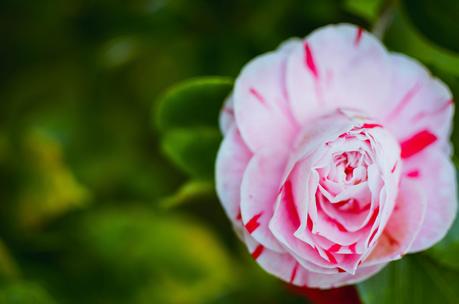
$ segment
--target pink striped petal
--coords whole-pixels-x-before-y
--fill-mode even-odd
[[[325,27],[315,31],[306,38],[302,46],[297,46],[288,59],[287,68],[287,87],[293,112],[298,121],[306,124],[310,118],[318,114],[328,112],[338,107],[347,108],[356,108],[371,114],[375,112],[378,105],[383,106],[389,92],[390,74],[389,56],[380,42],[372,36],[356,27],[349,25],[337,25]],[[356,35],[360,36],[356,45]]]
[[[228,132],[224,139],[217,156],[216,167],[216,185],[217,193],[226,213],[232,222],[240,225],[238,218],[240,215],[240,189],[244,172],[252,155],[241,138],[239,132],[234,125]]]
[[[403,170],[408,173],[414,170],[418,170],[418,175],[412,179],[419,187],[421,192],[426,196],[427,204],[426,215],[419,233],[409,252],[417,252],[429,248],[443,238],[453,223],[457,210],[457,205],[456,174],[454,166],[447,155],[437,147],[416,155],[408,159],[403,162]]]
[[[283,150],[276,150],[260,149],[254,156],[248,164],[242,180],[241,189],[241,199],[240,204],[242,219],[247,231],[251,234],[253,238],[266,247],[275,251],[282,251],[280,244],[274,237],[269,229],[268,225],[273,213],[274,207],[287,157],[287,151]]]
[[[235,121],[235,117],[233,100],[232,96],[229,96],[225,101],[223,105],[219,119],[219,125],[221,132],[225,135],[234,123]]]
[[[260,56],[247,64],[236,81],[233,96],[236,120],[242,136],[251,150],[256,152],[259,148],[272,146],[274,142],[279,146],[283,146],[287,147],[291,144],[297,125],[292,115],[287,101],[288,97],[285,89],[284,76],[286,52],[279,52]]]
[[[401,141],[406,139],[424,130],[427,130],[437,137],[441,144],[448,141],[451,128],[451,121],[453,113],[452,95],[448,88],[439,80],[432,77],[428,71],[418,62],[401,54],[391,54],[391,64],[393,72],[390,96],[379,114],[382,119],[382,123]]]
[[[413,180],[406,179],[401,182],[399,194],[395,207],[385,228],[374,249],[371,254],[362,265],[367,266],[383,263],[398,259],[407,253],[418,234],[423,223],[427,204],[426,199],[422,192]]]

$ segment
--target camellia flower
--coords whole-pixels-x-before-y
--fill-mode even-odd
[[[400,54],[388,52],[376,37],[352,25],[338,25],[321,28],[302,40],[289,40],[276,51],[259,56],[246,65],[237,79],[232,93],[224,105],[220,120],[224,139],[218,154],[216,168],[217,192],[228,216],[253,257],[266,271],[294,285],[324,288],[330,288],[358,282],[378,272],[389,262],[400,258],[405,254],[420,251],[430,247],[443,238],[453,221],[457,209],[455,174],[450,158],[451,149],[449,140],[453,110],[451,93],[441,81],[432,77],[426,69],[414,60]]]

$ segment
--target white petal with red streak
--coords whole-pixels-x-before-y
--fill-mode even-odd
[[[372,252],[362,265],[367,266],[383,263],[398,259],[407,253],[419,232],[423,222],[427,205],[426,198],[415,182],[405,178],[401,183],[399,193],[395,207],[385,228],[383,233],[378,240],[376,245]]]
[[[248,164],[243,177],[241,187],[241,211],[242,219],[244,224],[251,234],[253,238],[266,247],[275,251],[283,251],[279,243],[272,234],[268,226],[269,222],[272,217],[276,200],[281,184],[281,180],[287,157],[289,151],[281,149],[274,150],[270,149],[260,149],[255,154]]]
[[[449,158],[444,152],[437,148],[422,152],[404,161],[403,166],[404,174],[418,169],[419,174],[414,180],[427,198],[427,209],[425,218],[420,231],[409,252],[415,252],[427,249],[443,238],[453,223],[457,210],[456,172],[453,164]]]
[[[359,267],[355,274],[350,274],[345,272],[333,274],[324,274],[312,272],[307,270],[303,268],[300,269],[298,275],[298,285],[305,285],[312,288],[317,288],[324,289],[342,287],[340,286],[348,285],[362,281],[380,271],[386,264],[381,264],[373,266],[365,267]]]
[[[234,125],[228,132],[223,141],[218,152],[216,163],[216,187],[217,193],[226,213],[232,222],[237,223],[240,210],[240,189],[244,172],[252,155],[240,136],[239,132]]]
[[[413,59],[403,55],[395,53],[391,55],[391,65],[393,72],[391,87],[391,94],[386,103],[386,107],[380,110],[379,117],[383,117],[382,123],[400,140],[408,137],[422,130],[427,129],[432,132],[443,141],[448,141],[451,128],[451,121],[453,113],[452,96],[448,88],[438,79],[432,78],[428,70],[423,67],[420,63]]]
[[[291,114],[287,99],[284,81],[285,62],[286,52],[274,52],[257,57],[245,66],[240,75],[236,81],[233,94],[236,122],[241,132],[242,136],[251,150],[255,151],[263,147],[268,147],[273,145],[282,146],[289,146],[292,140],[297,126]]]
[[[341,24],[328,26],[315,31],[306,38],[303,46],[295,48],[289,57],[287,65],[287,87],[293,112],[298,121],[304,124],[308,123],[309,118],[320,113],[328,112],[337,107],[346,107],[360,109],[367,113],[376,112],[385,107],[384,103],[389,92],[390,74],[389,55],[378,39],[364,31],[356,44],[356,38],[359,33],[360,29],[352,25]]]
[[[219,125],[221,132],[225,135],[233,124],[234,124],[235,118],[234,109],[233,98],[231,94],[230,96],[228,96],[223,105],[219,118]]]

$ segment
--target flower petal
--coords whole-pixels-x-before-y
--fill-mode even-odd
[[[288,154],[288,150],[282,150],[260,149],[249,162],[243,177],[241,187],[241,213],[243,222],[247,231],[253,238],[266,247],[275,251],[283,251],[281,246],[272,234],[268,226],[269,222],[272,217],[276,198],[279,191],[281,179]]]
[[[385,108],[382,109],[378,116],[382,118],[382,122],[400,141],[411,137],[420,132],[427,130],[440,139],[440,143],[443,144],[449,140],[453,110],[452,95],[448,88],[439,80],[431,77],[430,73],[419,63],[413,59],[400,54],[391,54],[392,79],[390,96],[387,101]]]
[[[235,119],[234,108],[233,98],[231,94],[225,101],[223,105],[219,119],[219,125],[221,132],[225,135],[233,124],[234,124]]]
[[[299,269],[297,282],[301,284],[297,285],[305,285],[312,288],[318,288],[323,289],[334,288],[352,284],[362,281],[375,274],[381,270],[386,264],[379,264],[379,265],[364,267],[359,267],[354,275],[346,272],[342,272],[334,274],[327,274],[317,273],[301,268]]]
[[[252,155],[240,136],[238,129],[234,125],[225,137],[217,155],[216,168],[216,185],[217,193],[226,213],[233,223],[238,223],[240,214],[240,189],[243,174]]]
[[[378,107],[385,107],[384,103],[389,93],[390,73],[389,56],[380,42],[373,36],[352,25],[341,24],[333,26],[327,26],[314,32],[305,39],[302,47],[296,47],[289,57],[287,65],[287,88],[293,112],[298,121],[303,124],[307,124],[310,117],[327,112],[338,107],[359,109],[368,113],[378,113]],[[361,35],[356,44],[356,35]]]
[[[370,255],[362,265],[367,266],[383,263],[398,259],[407,253],[418,234],[423,222],[427,204],[426,199],[422,192],[413,180],[405,179],[401,183],[399,193],[395,207],[385,228],[383,233],[377,242],[376,246]]]
[[[251,150],[256,151],[262,147],[275,145],[278,146],[289,146],[295,133],[296,123],[291,114],[287,98],[284,81],[286,51],[263,55],[256,58],[246,65],[236,81],[233,95],[236,120],[242,136]]]
[[[456,176],[454,166],[448,156],[441,150],[437,148],[425,151],[414,156],[403,162],[403,173],[407,179],[412,172],[418,172],[413,178],[426,197],[427,201],[426,215],[419,233],[409,252],[417,252],[429,248],[443,238],[453,223],[456,213],[457,207]]]

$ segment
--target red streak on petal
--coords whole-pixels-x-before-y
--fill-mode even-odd
[[[384,127],[380,124],[374,123],[366,123],[362,125],[362,128],[369,129],[378,128],[382,128]]]
[[[289,282],[292,283],[293,283],[297,273],[299,265],[300,264],[296,263],[292,271]]]
[[[443,105],[436,110],[429,112],[424,111],[419,113],[415,116],[414,116],[412,120],[415,121],[431,116],[439,114],[446,110],[451,106],[455,103],[454,102],[453,99],[449,99],[451,100],[446,101]]]
[[[257,229],[260,225],[260,224],[258,221],[258,220],[261,216],[263,212],[260,212],[251,218],[245,225],[246,230],[250,233],[251,233]]]
[[[398,163],[399,162],[395,162],[395,163],[392,169],[391,168],[391,173],[394,173],[397,167]]]
[[[335,252],[339,251],[342,247],[342,246],[338,244],[335,244],[331,246],[328,250],[330,252]]]
[[[349,249],[354,255],[356,252],[356,248],[357,242],[354,243],[350,245],[349,244]]]
[[[236,217],[236,220],[241,221],[242,219],[241,212],[239,211]]]
[[[348,230],[340,223],[336,220],[331,218],[327,219],[332,223],[335,224],[339,231],[344,232],[348,232]]]
[[[297,227],[300,225],[300,221],[298,215],[295,204],[294,196],[293,195],[292,184],[290,180],[287,180],[284,185],[284,198],[286,206],[286,211],[287,211],[290,222],[293,226]]]
[[[338,272],[341,273],[345,272],[345,270],[339,267],[337,267]]]
[[[371,243],[376,234],[378,230],[379,229],[375,229],[372,233],[369,239],[369,243]]]
[[[309,215],[307,218],[307,229],[310,231],[312,231],[313,225],[312,220]]]
[[[390,245],[393,246],[399,246],[399,242],[389,233],[386,230],[385,235],[386,237],[389,242]]]
[[[324,251],[327,256],[328,259],[330,263],[335,264],[337,264],[337,260],[336,259],[333,255],[333,254],[328,251],[324,250],[326,251]]]
[[[430,145],[434,143],[438,138],[428,130],[423,130],[409,138],[401,142],[401,158],[408,158],[420,152]]]
[[[232,108],[228,107],[224,107],[222,111],[227,114],[231,116],[234,116],[234,110]]]
[[[375,208],[372,215],[369,220],[369,224],[373,224],[375,221],[379,213],[379,206]]]
[[[255,88],[251,87],[249,90],[249,91],[261,104],[266,105],[265,99],[264,98]]]
[[[416,83],[402,98],[395,108],[393,110],[388,116],[388,118],[392,118],[400,113],[410,102],[416,94],[420,89],[421,87],[420,83]]]
[[[318,79],[318,72],[313,55],[310,47],[308,43],[306,42],[304,43],[305,57],[305,63],[307,67],[316,79],[317,77]]]
[[[361,40],[363,32],[363,28],[359,27],[358,29],[357,27],[356,37],[355,35],[354,45],[357,46],[358,46]]]
[[[264,250],[264,246],[262,245],[258,245],[252,253],[251,255],[254,260],[257,260],[260,255],[261,255]]]
[[[416,169],[411,171],[407,173],[406,172],[406,176],[412,178],[416,178],[420,176],[420,174],[419,170]]]

